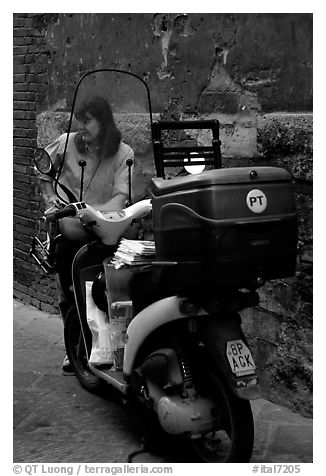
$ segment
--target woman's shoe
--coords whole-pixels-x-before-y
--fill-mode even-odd
[[[63,362],[62,366],[62,370],[67,373],[73,373],[73,369],[70,363],[68,356],[66,355]]]

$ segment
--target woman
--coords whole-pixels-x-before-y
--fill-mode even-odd
[[[80,163],[83,159],[86,163],[84,170],[83,191],[83,200],[97,210],[105,211],[118,210],[125,207],[128,194],[128,167],[126,163],[127,159],[133,159],[134,155],[132,149],[121,141],[121,133],[116,127],[111,108],[107,102],[101,97],[96,97],[84,102],[75,115],[80,125],[79,132],[69,134],[65,161],[60,176],[60,182],[71,190],[77,198],[79,198],[81,182],[81,174],[82,170]],[[86,233],[76,218],[67,218],[61,221],[61,231],[66,238],[81,240],[87,238]],[[67,135],[63,134],[55,141],[45,148],[52,160],[54,169],[58,170],[62,160]],[[60,201],[54,190],[52,180],[47,175],[40,175],[43,185],[43,191],[45,200],[48,205],[59,205]]]
[[[125,208],[128,195],[128,177],[129,171],[127,163],[128,159],[134,160],[134,154],[132,149],[121,141],[121,134],[116,126],[111,108],[104,98],[97,96],[84,102],[75,114],[80,126],[80,131],[69,134],[65,158],[60,175],[60,183],[64,185],[79,199],[82,167],[79,162],[84,161],[83,200],[97,210],[104,211],[111,211]],[[57,246],[56,259],[58,271],[56,278],[60,310],[64,324],[71,297],[71,279],[70,272],[72,260],[76,252],[83,244],[91,239],[89,234],[82,226],[78,218],[73,217],[60,220],[60,232],[64,238]],[[67,134],[63,134],[55,141],[45,148],[52,160],[54,170],[58,171],[62,163]],[[53,182],[48,175],[38,174],[47,206],[59,206],[62,202],[55,192]],[[63,369],[68,372],[71,368],[68,359],[64,358]]]

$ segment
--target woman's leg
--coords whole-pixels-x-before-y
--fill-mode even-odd
[[[56,245],[56,264],[57,272],[55,276],[59,309],[64,326],[65,325],[67,313],[69,309],[74,302],[74,295],[72,287],[72,263],[77,251],[85,244],[82,242],[77,242],[61,238]],[[73,372],[69,361],[67,357],[65,357],[62,367],[65,372]]]

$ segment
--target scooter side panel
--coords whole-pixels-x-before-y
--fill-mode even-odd
[[[126,376],[130,375],[132,372],[137,353],[147,337],[155,330],[166,323],[189,317],[189,315],[182,314],[180,311],[180,304],[183,299],[176,296],[171,296],[158,301],[145,308],[133,318],[127,330],[127,343],[125,347],[124,360],[124,372]],[[200,309],[192,317],[207,315],[206,311]]]

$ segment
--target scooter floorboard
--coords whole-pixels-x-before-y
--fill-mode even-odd
[[[125,380],[124,376],[123,371],[112,370],[112,365],[97,367],[90,364],[89,363],[89,367],[92,372],[107,382],[120,390],[121,392],[126,393],[128,385]]]

